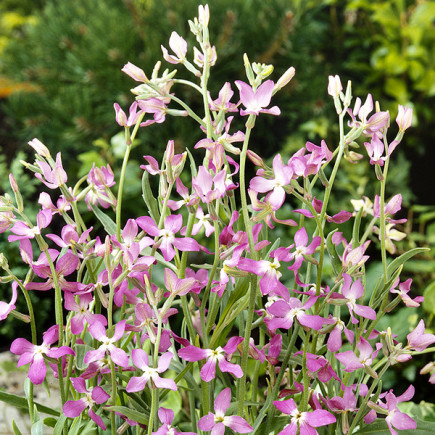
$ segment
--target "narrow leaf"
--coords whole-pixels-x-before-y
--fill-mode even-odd
[[[149,215],[153,218],[155,222],[158,222],[160,214],[159,215],[158,205],[157,201],[153,195],[150,185],[149,180],[149,173],[145,170],[143,174],[142,181],[142,197],[148,209]]]
[[[149,420],[149,416],[145,415],[145,414],[127,407],[123,406],[109,406],[105,408],[109,411],[118,412],[119,412],[124,415],[128,418],[138,423],[147,425]]]
[[[12,394],[0,391],[0,401],[7,403],[15,408],[19,408],[28,409],[28,404],[26,399],[22,397]],[[61,414],[57,410],[48,407],[38,403],[34,403],[38,411],[50,415],[58,416]]]
[[[91,205],[91,208],[95,215],[102,224],[106,231],[109,235],[113,235],[116,234],[116,223],[105,213],[100,209]]]

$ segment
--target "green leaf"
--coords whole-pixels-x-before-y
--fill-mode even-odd
[[[66,415],[63,415],[58,419],[53,431],[53,435],[62,435],[63,433],[63,429],[67,418]]]
[[[31,435],[44,435],[43,432],[43,427],[44,425],[43,420],[40,420],[32,424],[31,431]]]
[[[178,415],[181,410],[182,406],[182,401],[181,396],[178,392],[171,390],[170,389],[165,399],[165,400],[160,402],[159,405],[165,408],[168,408],[173,410],[175,415]]]
[[[339,229],[335,229],[335,230],[329,233],[327,237],[326,246],[328,253],[330,257],[332,266],[336,275],[338,275],[342,268],[342,263],[340,259],[336,250],[336,247],[332,241],[332,238],[333,234]]]
[[[49,427],[53,427],[54,428],[57,422],[58,421],[54,418],[52,417],[48,417],[43,419],[44,424]]]
[[[14,435],[22,435],[22,434],[15,422],[14,418],[12,421],[12,426],[14,433]]]
[[[427,286],[423,293],[424,299],[422,306],[424,310],[432,314],[435,314],[435,281],[434,281]]]
[[[16,408],[28,409],[28,404],[26,399],[22,397],[12,394],[0,391],[0,400]],[[40,412],[51,415],[58,416],[61,414],[54,409],[35,402],[36,409]]]
[[[75,344],[74,349],[76,353],[75,364],[76,368],[81,371],[82,370],[84,370],[87,366],[88,365],[84,363],[84,358],[87,352],[93,349],[89,346],[84,344]]]
[[[141,424],[143,424],[148,425],[149,417],[143,413],[140,412],[129,408],[124,406],[109,406],[104,408],[108,410],[108,411],[119,412],[126,416],[126,417],[135,421]]]
[[[112,235],[116,234],[116,224],[107,214],[97,207],[95,207],[91,205],[91,208],[95,215],[97,217],[104,227],[106,231],[109,235]]]
[[[147,206],[149,214],[153,218],[156,223],[158,223],[160,214],[159,216],[158,204],[152,192],[149,182],[149,173],[145,170],[142,177],[142,196],[144,201]]]

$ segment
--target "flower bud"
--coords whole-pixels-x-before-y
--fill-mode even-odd
[[[339,97],[340,94],[343,89],[340,78],[338,75],[332,76],[331,75],[327,78],[329,79],[328,88],[328,94],[332,96],[333,97]]]
[[[400,133],[401,132],[403,132],[407,129],[412,125],[413,109],[399,105],[398,108],[398,114],[396,119],[396,123],[398,124]]]
[[[38,154],[43,157],[48,158],[52,157],[51,156],[49,151],[47,147],[41,142],[37,139],[35,138],[28,142],[28,143],[36,152]]]
[[[295,74],[295,69],[293,66],[288,69],[285,72],[279,79],[275,85],[274,87],[273,94],[280,90],[289,83],[294,76]]]

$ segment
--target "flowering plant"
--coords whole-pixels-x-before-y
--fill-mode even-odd
[[[173,55],[163,46],[163,58],[171,64],[181,64],[197,78],[199,83],[176,78],[176,71],[160,71],[160,61],[150,76],[130,62],[122,70],[139,84],[132,91],[136,97],[127,116],[119,104],[114,104],[116,122],[125,129],[125,154],[116,195],[111,189],[117,184],[110,166],[92,168],[89,175],[70,187],[59,153],[54,160],[48,148],[36,138],[29,142],[36,154],[36,162],[24,163],[53,194],[56,203],[47,192],[41,193],[36,225],[26,216],[17,181],[9,176],[15,197],[1,196],[1,231],[10,233],[8,241],[19,244],[21,255],[30,270],[24,278],[14,275],[2,254],[3,283],[11,283],[12,301],[0,303],[0,320],[12,314],[31,324],[31,342],[17,337],[10,350],[20,356],[18,366],[29,365],[27,388],[28,410],[35,429],[50,424],[58,434],[94,428],[115,433],[179,434],[184,433],[278,433],[282,434],[353,433],[378,419],[391,431],[417,428],[417,422],[400,410],[397,403],[412,399],[414,386],[398,397],[391,391],[382,392],[382,377],[390,366],[409,360],[414,354],[434,351],[435,335],[426,332],[423,319],[409,335],[406,346],[396,340],[392,330],[376,330],[379,320],[403,301],[408,306],[418,306],[422,299],[409,297],[411,281],[399,282],[404,262],[424,249],[418,247],[390,261],[386,252],[394,253],[393,241],[401,238],[394,226],[404,221],[394,217],[401,207],[401,195],[386,199],[385,189],[390,158],[411,123],[412,111],[401,106],[396,120],[400,130],[389,144],[390,116],[367,96],[364,105],[358,97],[352,109],[351,83],[343,90],[339,76],[329,78],[328,90],[338,116],[340,139],[333,152],[323,140],[320,146],[309,142],[291,157],[275,156],[271,168],[248,147],[259,114],[278,116],[281,110],[270,101],[295,76],[292,67],[275,83],[271,78],[273,66],[253,63],[244,55],[247,82],[237,80],[238,100],[230,83],[225,83],[216,99],[208,91],[209,76],[218,54],[210,43],[208,30],[209,6],[200,6],[198,17],[188,23],[198,43],[191,63],[186,41],[174,31],[168,42]],[[169,140],[163,159],[144,155],[142,185],[147,215],[126,218],[122,213],[125,174],[132,144],[141,127],[166,122],[169,116],[191,116],[206,135],[192,148],[204,150],[199,165],[189,149],[177,154],[175,143]],[[351,150],[361,136],[379,183],[379,195],[371,200],[355,198],[352,209],[328,215],[335,178],[344,157],[356,162],[364,157]],[[60,385],[60,402],[54,418],[41,420],[41,406],[33,401],[33,387],[45,381],[48,366]],[[28,292],[49,291],[54,293],[56,324],[48,329],[39,345],[37,322]],[[367,288],[366,276],[371,231],[379,233],[383,272],[374,288]],[[203,112],[201,116],[171,91],[174,85],[188,85],[203,97]],[[282,245],[274,233],[276,227],[295,228],[290,246]],[[82,219],[84,201],[102,227],[95,231]],[[29,312],[27,316],[15,310],[18,288],[26,300]],[[231,131],[233,116],[246,117],[245,131]],[[45,234],[53,219],[63,224],[60,234]],[[249,182],[246,171],[249,160],[258,170]],[[350,237],[339,229],[343,222],[353,223]],[[282,216],[285,202],[293,205],[291,216]],[[2,400],[10,400],[10,395],[0,394]]]

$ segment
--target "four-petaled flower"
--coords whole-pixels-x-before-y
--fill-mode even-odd
[[[298,432],[302,435],[311,435],[318,434],[316,427],[324,426],[336,422],[336,418],[328,411],[321,409],[317,409],[310,412],[303,412],[299,411],[293,399],[282,401],[274,401],[273,403],[276,408],[283,413],[291,416],[291,422],[277,435],[296,435]]]
[[[235,83],[240,92],[240,99],[242,103],[246,108],[247,110],[241,109],[239,113],[243,116],[252,114],[255,115],[259,115],[259,113],[266,113],[274,115],[280,115],[281,111],[276,105],[269,109],[265,109],[270,103],[274,87],[274,83],[272,80],[268,80],[263,83],[255,90],[248,84],[242,81],[235,81]]]
[[[73,418],[78,417],[87,407],[89,416],[101,429],[106,430],[107,429],[101,417],[92,409],[95,404],[99,405],[107,401],[110,397],[110,395],[104,391],[102,387],[98,386],[88,389],[86,386],[86,382],[84,378],[79,377],[77,378],[70,378],[72,384],[76,391],[86,395],[82,398],[77,400],[68,400],[63,407],[63,413],[68,417]]]
[[[217,395],[215,402],[215,412],[214,414],[210,412],[205,416],[201,417],[198,423],[198,428],[203,431],[212,431],[212,435],[223,435],[225,431],[225,427],[228,427],[237,433],[248,433],[254,430],[245,419],[239,416],[225,416],[226,412],[230,406],[231,402],[231,388],[226,388]]]

